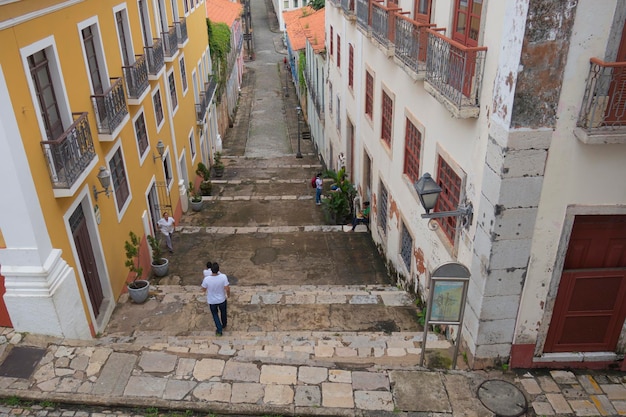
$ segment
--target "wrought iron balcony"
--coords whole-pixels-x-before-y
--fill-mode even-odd
[[[208,104],[205,93],[204,92],[200,92],[199,97],[199,102],[195,104],[196,114],[196,118],[197,124],[202,124],[204,120],[204,116],[205,116]]]
[[[417,74],[423,74],[426,69],[428,38],[428,33],[426,29],[433,26],[432,24],[419,23],[403,15],[395,14],[395,38],[394,43],[395,47],[394,52],[396,58]]]
[[[89,165],[96,155],[92,137],[88,120],[88,112],[72,114],[74,121],[70,127],[58,138],[53,140],[47,140],[41,142],[42,149],[47,162],[49,173],[53,188],[60,189],[70,189],[75,182]]]
[[[590,68],[582,104],[577,124],[579,132],[575,132],[577,137],[586,143],[626,143],[626,62],[606,62],[594,57],[590,61]]]
[[[371,3],[371,16],[372,36],[382,45],[387,48],[394,43],[395,31],[395,12],[401,10],[400,8],[392,7],[386,7],[383,3],[375,1]]]
[[[91,97],[96,119],[98,131],[101,134],[111,135],[122,122],[124,118],[128,115],[128,110],[123,88],[123,83],[121,78],[111,79],[112,83],[110,87],[105,92],[101,94],[92,95]]]
[[[188,35],[186,19],[183,17],[177,22],[175,22],[176,29],[179,47],[183,47],[182,46],[188,39]]]
[[[168,32],[162,32],[162,36],[164,48],[164,53],[166,58],[173,58],[178,51],[178,45],[177,26],[170,26]]]
[[[160,38],[154,38],[152,46],[144,48],[146,53],[147,63],[148,70],[149,74],[154,76],[158,74],[164,66],[164,53],[162,41]]]
[[[341,7],[345,15],[349,17],[354,17],[355,11],[355,0],[341,0]]]
[[[369,31],[371,14],[371,0],[356,0],[356,4],[357,8],[356,10],[357,18],[357,25],[367,32]]]
[[[149,86],[148,73],[148,68],[145,55],[136,55],[136,60],[131,66],[122,66],[127,91],[128,99],[139,99]]]
[[[217,88],[217,82],[216,78],[212,75],[209,75],[208,80],[209,81],[205,83],[205,93],[207,97],[209,103],[212,101]]]
[[[479,107],[479,98],[485,58],[487,47],[467,47],[429,28],[428,33],[428,44],[425,81],[425,88],[451,111],[456,118],[478,117]]]

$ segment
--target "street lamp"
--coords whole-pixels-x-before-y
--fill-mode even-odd
[[[158,159],[162,159],[164,153],[165,147],[164,143],[160,140],[159,140],[156,146],[157,151],[159,155],[160,156],[156,156],[153,152],[153,162],[155,162],[157,158]]]
[[[101,186],[102,186],[104,190],[98,191],[95,185],[93,185],[93,192],[94,198],[97,202],[98,194],[103,193],[109,198],[110,192],[109,188],[110,184],[111,175],[109,171],[103,166],[99,167],[99,172],[97,176]]]
[[[301,110],[302,110],[300,106],[296,106],[297,116],[297,151],[296,158],[303,158],[301,151],[301,146],[300,139],[301,141],[300,134],[300,120]]]
[[[467,227],[472,223],[473,213],[472,203],[470,202],[459,204],[457,210],[431,213],[430,212],[436,205],[438,197],[442,190],[436,182],[434,181],[429,173],[424,173],[422,177],[413,185],[417,193],[421,203],[426,212],[420,217],[431,219],[435,218],[456,217],[460,217],[462,225]]]

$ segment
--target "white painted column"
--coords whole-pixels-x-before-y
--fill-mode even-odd
[[[16,331],[72,338],[92,338],[77,284],[76,272],[61,258],[61,251],[52,247],[36,189],[31,173],[4,75],[0,66],[0,179],[0,227],[7,247],[0,249],[0,263],[5,281],[6,292],[3,298]],[[43,182],[49,179],[41,178]]]

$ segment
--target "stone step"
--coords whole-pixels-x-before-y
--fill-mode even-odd
[[[310,232],[314,233],[345,232],[350,232],[352,225],[313,225],[291,226],[287,225],[283,226],[212,226],[207,227],[183,225],[176,227],[176,231],[185,234],[195,234],[199,233],[231,235],[238,234],[246,234],[265,233],[274,234]],[[358,224],[354,232],[367,232],[367,227],[362,224]]]

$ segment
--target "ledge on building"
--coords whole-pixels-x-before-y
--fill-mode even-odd
[[[574,130],[574,134],[579,141],[585,144],[595,145],[610,144],[626,144],[626,125],[625,127],[615,128],[596,128],[586,130],[577,126]]]
[[[432,85],[427,81],[425,81],[424,86],[425,90],[434,97],[446,107],[452,114],[456,118],[464,119],[471,118],[478,118],[480,110],[479,106],[463,106],[459,107],[438,91],[436,87]]]

